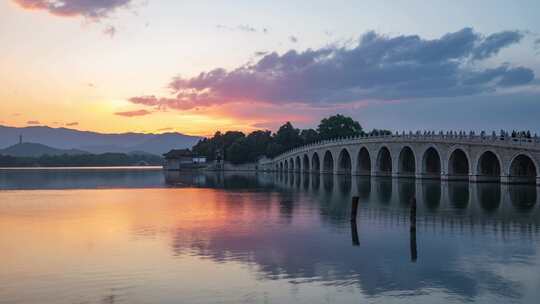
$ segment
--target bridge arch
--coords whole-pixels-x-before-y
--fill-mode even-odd
[[[295,164],[295,170],[298,172],[302,171],[301,170],[301,160],[299,154],[297,157],[296,155]]]
[[[288,171],[289,169],[288,160],[285,160],[284,163],[284,167],[285,171]]]
[[[344,148],[340,151],[338,158],[338,173],[343,174],[351,174],[352,172],[352,161],[348,149]]]
[[[376,164],[377,172],[378,175],[386,175],[390,176],[392,172],[392,159],[390,151],[388,147],[386,146],[382,146],[379,150],[377,156]]]
[[[464,179],[468,181],[470,172],[470,164],[469,157],[465,151],[465,150],[460,147],[456,147],[449,153],[448,166],[448,174],[451,179]]]
[[[536,179],[538,175],[538,166],[536,162],[532,156],[527,153],[522,152],[515,155],[510,162],[509,170],[508,174],[510,182],[521,183],[536,183]]]
[[[309,158],[307,154],[305,154],[303,155],[303,159],[302,170],[305,172],[309,172],[310,170],[310,165]]]
[[[399,156],[398,161],[399,159],[398,166],[398,172],[400,176],[410,176],[414,177],[415,176],[416,168],[416,159],[415,154],[413,150],[410,146],[404,146],[401,150]]]
[[[501,167],[502,162],[498,154],[491,150],[486,150],[480,153],[475,166],[476,169],[477,181],[500,181],[500,177],[502,172]]]
[[[311,169],[313,172],[320,173],[321,169],[320,165],[320,161],[319,156],[317,152],[314,152],[312,156],[311,163]]]
[[[371,175],[371,159],[370,154],[367,148],[364,145],[359,151],[357,157],[357,174],[362,175]]]
[[[323,164],[323,172],[326,173],[333,173],[334,171],[334,158],[330,150],[328,150],[324,153]]]
[[[431,146],[424,151],[422,159],[422,173],[424,177],[440,178],[441,172],[441,159],[439,151],[435,147]]]

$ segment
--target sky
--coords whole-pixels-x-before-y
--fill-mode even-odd
[[[192,135],[208,136],[216,131],[268,129],[275,130],[287,120],[300,128],[316,127],[321,118],[340,113],[353,117],[366,129],[381,128],[396,130],[474,130],[529,129],[540,134],[540,24],[538,17],[540,1],[361,1],[279,1],[73,0],[0,0],[0,125],[23,126],[43,125],[109,133],[128,132],[161,133],[174,131]]]

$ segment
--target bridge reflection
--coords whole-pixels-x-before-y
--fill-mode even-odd
[[[518,226],[522,230],[538,231],[540,224],[540,188],[532,185],[524,185],[489,183],[470,183],[463,181],[449,181],[418,179],[395,179],[383,177],[373,177],[338,175],[327,175],[304,173],[273,173],[241,174],[211,173],[194,175],[175,172],[167,172],[166,180],[171,185],[183,185],[231,189],[261,189],[298,192],[308,195],[321,204],[332,208],[333,217],[346,217],[349,210],[347,205],[353,195],[360,197],[360,205],[367,210],[362,210],[361,216],[375,218],[386,217],[390,223],[406,222],[403,210],[409,208],[411,197],[416,197],[419,226],[432,227],[429,229],[436,229],[435,225],[447,226],[451,229],[491,225],[493,229],[500,230],[502,234]]]
[[[466,182],[401,179],[294,173],[264,174],[204,174],[196,178],[178,174],[167,178],[172,187],[178,184],[201,187],[222,188],[225,193],[221,210],[231,213],[231,219],[246,213],[262,219],[279,216],[279,225],[271,225],[269,220],[253,222],[253,227],[239,229],[203,229],[193,235],[186,234],[181,222],[171,244],[174,253],[180,255],[186,252],[221,262],[230,260],[256,266],[257,271],[266,279],[285,279],[293,283],[319,282],[344,286],[357,285],[366,295],[375,296],[389,292],[418,291],[424,288],[441,288],[454,295],[471,300],[480,295],[486,287],[493,295],[510,300],[521,297],[522,286],[514,279],[500,274],[495,270],[501,263],[519,277],[520,267],[511,257],[516,253],[525,259],[536,260],[536,246],[540,233],[540,214],[536,186],[489,184],[470,184]],[[351,196],[359,196],[358,221],[350,222]],[[463,266],[465,256],[476,256],[482,259],[482,263]],[[502,248],[507,252],[495,259],[486,255]],[[414,215],[410,199],[413,193],[417,200]],[[253,204],[238,204],[239,193],[244,201],[253,200]],[[260,194],[267,198],[261,201]]]

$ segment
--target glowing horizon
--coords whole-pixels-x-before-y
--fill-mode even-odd
[[[19,127],[41,125],[107,133],[139,132],[144,133],[178,132],[189,135],[210,136],[216,131],[268,129],[274,130],[288,120],[298,127],[315,127],[321,118],[340,113],[353,117],[366,128],[411,129],[472,129],[509,128],[539,131],[540,97],[540,27],[533,12],[540,8],[535,1],[523,1],[518,4],[488,1],[471,5],[466,2],[425,6],[420,1],[411,3],[384,2],[331,4],[321,1],[291,5],[284,1],[268,4],[238,1],[229,5],[207,1],[189,3],[125,0],[90,2],[85,1],[11,0],[0,3],[0,44],[4,46],[0,52],[0,125]],[[391,24],[383,23],[383,19],[396,21]]]

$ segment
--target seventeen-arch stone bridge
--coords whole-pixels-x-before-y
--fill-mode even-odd
[[[507,136],[490,136],[459,133],[436,134],[432,133],[424,134],[418,132],[399,135],[351,137],[323,141],[299,147],[284,153],[272,159],[259,160],[258,170],[271,171],[364,175],[421,178],[433,178],[449,180],[460,180],[513,183],[535,183],[540,185],[540,139],[536,137],[532,138],[514,138]]]

